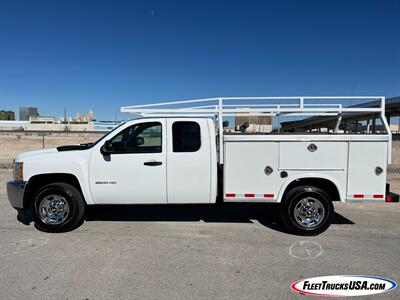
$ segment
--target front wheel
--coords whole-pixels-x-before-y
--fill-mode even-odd
[[[31,209],[36,228],[42,231],[51,232],[64,232],[72,230],[79,226],[83,220],[85,208],[85,203],[79,190],[70,184],[64,183],[52,183],[45,186],[38,190],[31,204]]]
[[[281,214],[283,221],[290,232],[302,235],[316,235],[322,233],[330,226],[332,217],[334,210],[330,196],[322,190],[316,187],[310,186],[300,186],[292,189],[285,196],[281,208]]]

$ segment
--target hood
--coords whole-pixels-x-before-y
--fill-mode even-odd
[[[36,156],[50,153],[54,153],[58,151],[57,150],[56,148],[48,148],[44,149],[25,152],[21,153],[17,155],[15,160],[18,161],[19,161],[22,159],[34,156]]]

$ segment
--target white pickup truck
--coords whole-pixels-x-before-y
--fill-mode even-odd
[[[310,235],[318,234],[328,228],[334,209],[333,202],[364,201],[396,201],[398,197],[388,192],[386,185],[386,168],[390,159],[391,135],[384,115],[385,99],[380,97],[381,104],[378,108],[344,107],[340,104],[306,104],[311,100],[343,99],[346,97],[267,97],[263,98],[221,98],[164,103],[121,108],[123,112],[141,113],[142,117],[124,123],[94,143],[66,146],[23,153],[17,156],[14,163],[14,180],[7,183],[8,196],[12,206],[20,212],[30,212],[36,225],[40,230],[55,232],[72,230],[83,222],[86,205],[107,204],[190,204],[226,202],[250,202],[281,203],[282,219],[289,230],[297,234]],[[334,132],[295,134],[226,134],[223,129],[223,118],[241,115],[287,116],[302,115],[337,116]],[[379,134],[340,134],[340,121],[343,116],[359,113],[376,113],[387,131]],[[201,103],[202,106],[184,107],[192,103]],[[238,101],[248,101],[243,106]],[[280,103],[287,100],[292,102],[286,104]],[[279,100],[279,105],[270,103]]]

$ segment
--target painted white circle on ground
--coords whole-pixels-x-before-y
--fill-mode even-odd
[[[290,246],[289,253],[292,257],[305,260],[314,259],[321,255],[323,252],[322,246],[319,243],[311,241],[300,241]]]

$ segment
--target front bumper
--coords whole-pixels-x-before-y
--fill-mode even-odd
[[[21,181],[12,180],[7,182],[7,193],[9,201],[13,208],[20,210],[24,208],[23,202],[24,196],[24,192],[27,182]]]

